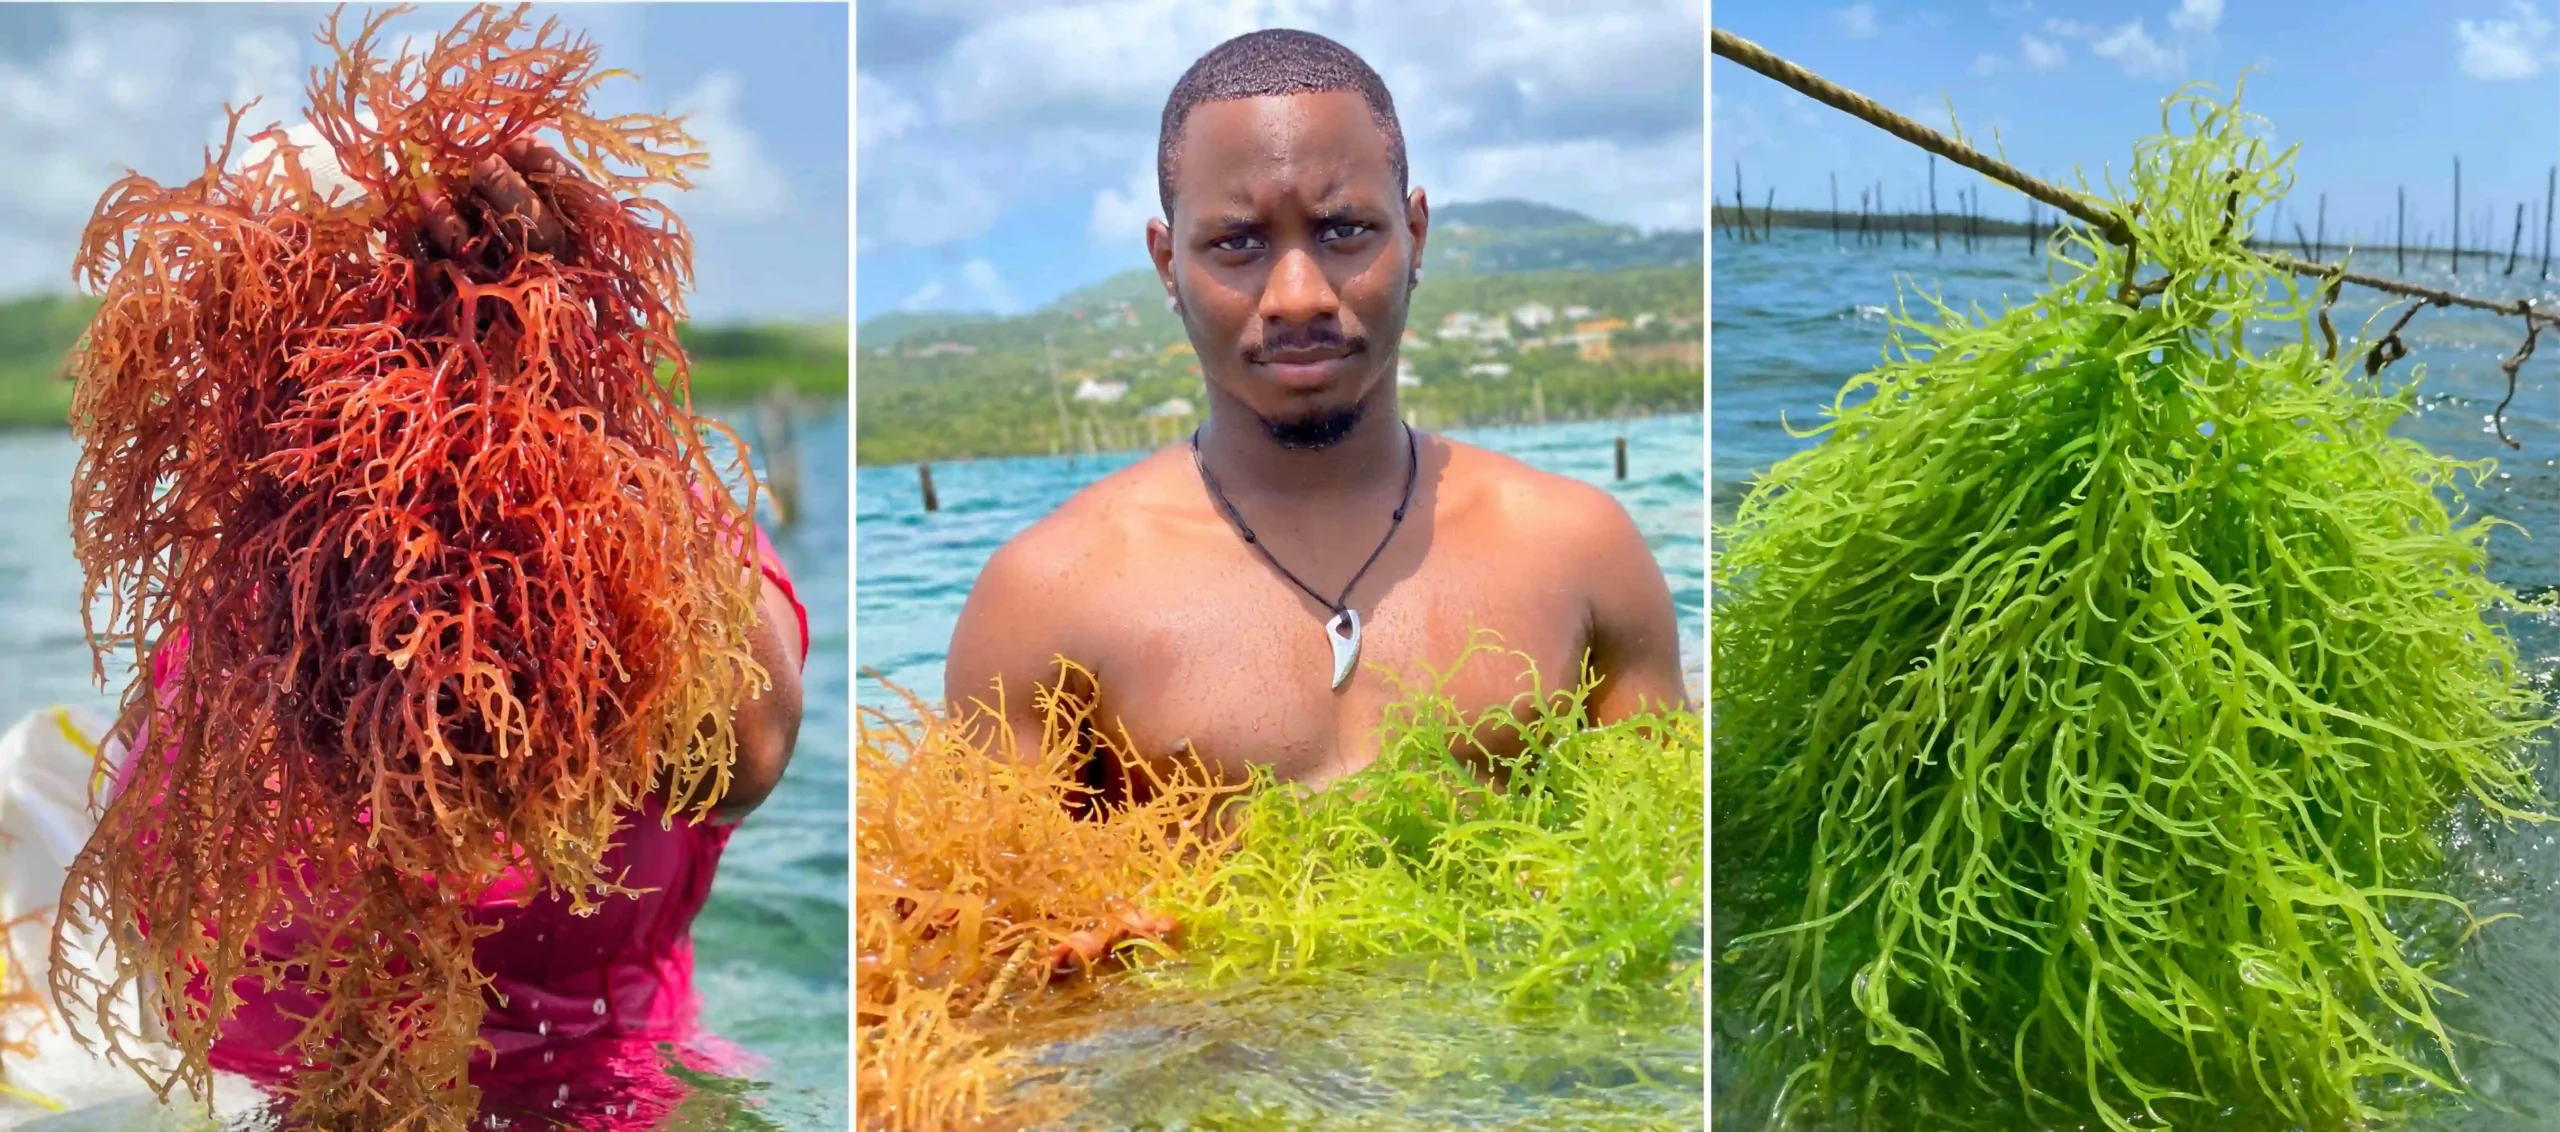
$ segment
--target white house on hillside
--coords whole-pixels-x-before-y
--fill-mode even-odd
[[[1099,382],[1089,378],[1080,383],[1073,395],[1077,401],[1097,403],[1113,403],[1123,399],[1129,390],[1125,382]]]

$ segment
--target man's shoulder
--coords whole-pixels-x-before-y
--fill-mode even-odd
[[[1449,453],[1442,480],[1465,514],[1509,535],[1537,531],[1549,537],[1593,533],[1631,522],[1625,510],[1606,489],[1582,480],[1537,468],[1517,458],[1477,446],[1441,438]]]
[[[1007,540],[990,560],[989,571],[1010,580],[1025,581],[1089,573],[1097,557],[1123,552],[1142,528],[1142,515],[1173,500],[1171,467],[1180,453],[1169,448],[1150,455],[1075,492],[1069,499]]]

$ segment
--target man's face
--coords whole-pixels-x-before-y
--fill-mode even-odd
[[[1325,93],[1212,102],[1194,108],[1183,131],[1172,223],[1150,222],[1149,241],[1158,269],[1181,300],[1185,323],[1209,384],[1254,412],[1282,444],[1321,448],[1346,434],[1374,393],[1393,390],[1394,357],[1405,324],[1412,266],[1418,261],[1428,218],[1420,192],[1400,201],[1387,142],[1357,92]]]

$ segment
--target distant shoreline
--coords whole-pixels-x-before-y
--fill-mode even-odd
[[[804,403],[846,404],[850,394],[850,335],[843,321],[770,322],[682,325],[676,331],[691,367],[691,394],[697,404],[746,407],[788,388]],[[66,374],[69,359],[94,315],[96,300],[90,297],[41,295],[0,302],[0,433],[67,430],[74,389]]]
[[[2075,224],[2034,223],[1954,212],[1844,212],[1717,205],[1711,209],[1710,226],[1717,238],[1755,240],[1772,228],[1838,232],[1844,241],[1855,240],[1860,233],[1926,236],[1934,231],[1944,244],[1960,245],[1970,231],[1977,243],[1999,239],[2017,240],[2023,252],[2030,237],[2040,242]],[[2243,246],[2300,254],[2315,261],[2350,248],[2368,263],[2372,257],[2405,255],[2422,261],[2449,254],[2446,247],[2421,243],[2398,248],[2387,243],[2350,243],[2321,234],[2290,239],[2248,238]],[[2529,234],[2513,248],[2517,272],[2540,272],[2546,264],[2542,248]],[[2506,264],[2510,249],[2466,246],[2459,250],[2463,259]]]
[[[1556,414],[1542,420],[1518,419],[1493,419],[1473,421],[1414,420],[1414,427],[1426,432],[1448,432],[1542,427],[1614,421],[1632,421],[1681,416],[1706,416],[1705,406],[1694,408],[1631,409],[1623,414]],[[857,469],[888,468],[911,468],[921,465],[953,466],[999,460],[1050,459],[1066,457],[1099,458],[1155,452],[1173,443],[1086,449],[1070,453],[1034,451],[892,459],[864,459],[856,439],[853,463]]]

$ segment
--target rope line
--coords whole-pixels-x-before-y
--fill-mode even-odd
[[[1847,89],[1748,40],[1719,28],[1711,31],[1712,52],[1874,126],[1903,141],[1968,168],[2091,225],[2120,246],[2134,243],[2125,221],[2079,194],[2060,188]],[[2369,289],[2424,300],[2439,306],[2457,306],[2524,318],[2529,336],[2545,324],[2560,325],[2560,315],[2535,311],[2529,300],[2490,300],[2346,269],[2284,254],[2250,251],[2274,268],[2305,276],[2333,276]]]

